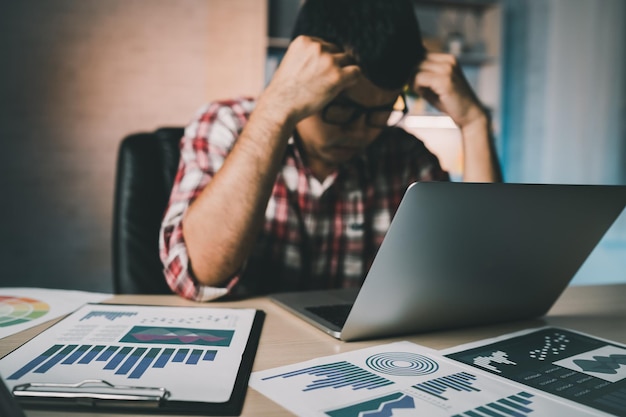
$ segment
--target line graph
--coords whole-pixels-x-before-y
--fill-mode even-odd
[[[161,344],[186,345],[221,346],[229,346],[232,341],[234,330],[202,329],[195,329],[171,327],[156,327],[134,326],[127,334],[120,339],[120,342],[129,343]]]
[[[415,410],[415,400],[410,396],[401,392],[397,392],[392,394],[339,409],[328,411],[325,413],[331,417],[389,417],[393,415],[395,410]]]

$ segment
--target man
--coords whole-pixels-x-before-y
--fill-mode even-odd
[[[399,128],[388,125],[397,122],[395,107],[406,107],[403,94],[406,85],[456,121],[463,135],[465,181],[480,182],[499,181],[499,169],[492,147],[489,118],[465,80],[454,57],[444,54],[427,54],[422,45],[418,26],[410,0],[309,0],[302,6],[294,31],[294,37],[276,73],[258,100],[242,99],[208,104],[187,128],[181,144],[181,162],[161,231],[160,244],[166,278],[172,290],[187,298],[206,301],[229,293],[252,294],[276,291],[360,286],[408,185],[416,181],[449,180],[438,161],[420,141]]]

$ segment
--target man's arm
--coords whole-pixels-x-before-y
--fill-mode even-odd
[[[413,81],[413,89],[439,110],[449,115],[461,130],[463,143],[464,165],[464,171],[463,180],[467,182],[493,182],[502,180],[500,167],[496,156],[493,142],[491,121],[487,113],[467,82],[457,61],[453,55],[437,53],[429,53],[426,58],[420,65]]]
[[[360,72],[349,55],[339,50],[333,45],[307,37],[298,37],[290,46],[271,83],[262,94],[255,109],[223,166],[187,210],[183,219],[183,233],[193,273],[202,285],[220,286],[239,269],[250,253],[262,224],[265,211],[285,150],[288,139],[294,131],[297,122],[318,111],[343,89],[355,82]]]

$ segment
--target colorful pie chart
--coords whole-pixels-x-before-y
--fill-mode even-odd
[[[49,312],[50,306],[46,303],[39,300],[23,297],[17,297],[0,295],[0,327],[6,327],[25,323],[40,318]]]

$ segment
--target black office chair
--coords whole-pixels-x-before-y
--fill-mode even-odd
[[[162,264],[159,257],[158,236],[161,222],[168,200],[178,166],[180,153],[179,142],[185,130],[180,127],[168,127],[159,129],[151,133],[140,133],[132,134],[124,138],[119,146],[115,187],[112,242],[113,274],[113,287],[116,294],[170,294],[171,292],[165,281]]]

